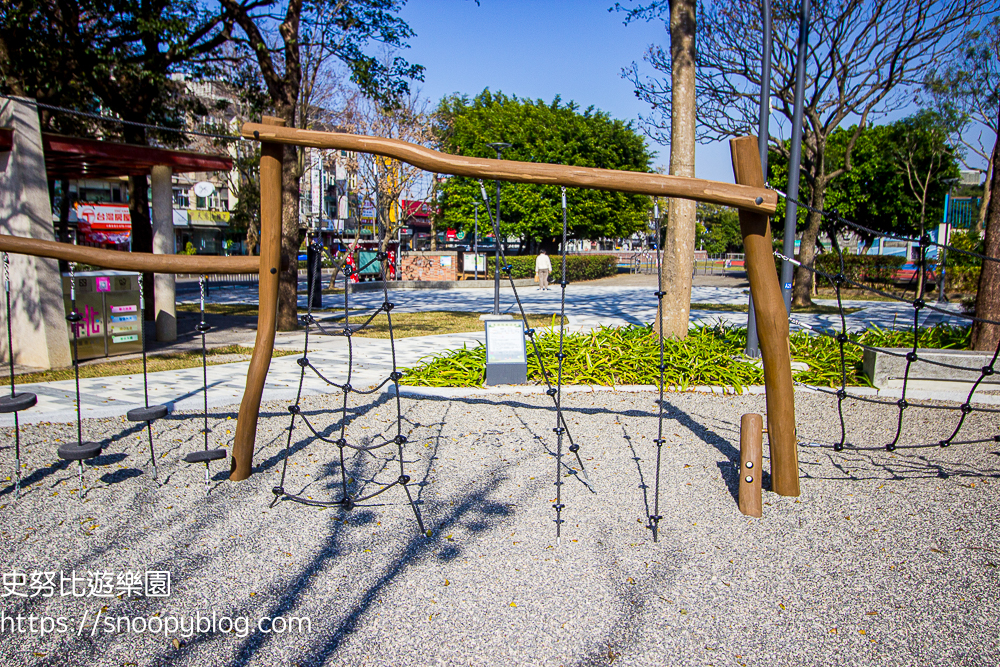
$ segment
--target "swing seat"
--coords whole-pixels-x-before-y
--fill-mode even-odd
[[[167,415],[169,409],[164,405],[154,405],[154,406],[134,408],[128,411],[126,415],[127,420],[132,422],[155,421]]]
[[[9,413],[16,412],[27,409],[37,404],[37,398],[35,394],[26,392],[13,395],[8,395],[0,396],[0,413]]]
[[[186,455],[183,460],[188,463],[200,463],[223,459],[227,457],[227,451],[224,449],[212,449],[200,451],[192,452]]]
[[[65,444],[58,448],[58,455],[61,459],[71,461],[80,461],[95,458],[101,454],[103,447],[102,443],[88,442],[84,442],[82,446],[70,443]]]

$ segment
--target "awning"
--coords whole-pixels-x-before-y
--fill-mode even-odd
[[[148,175],[153,166],[169,166],[174,173],[230,171],[232,167],[232,159],[228,157],[190,152],[72,137],[49,133],[41,133],[47,174],[49,179],[67,178],[72,179],[93,178],[97,179],[136,175]]]

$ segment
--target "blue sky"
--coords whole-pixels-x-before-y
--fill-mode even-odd
[[[404,56],[426,67],[425,81],[420,87],[423,95],[435,101],[450,93],[474,95],[486,88],[521,97],[551,101],[558,93],[564,101],[574,100],[583,108],[592,105],[616,118],[627,120],[649,113],[649,106],[635,98],[632,85],[621,77],[621,69],[641,60],[650,43],[667,44],[668,36],[662,22],[636,22],[624,27],[622,13],[608,12],[615,0],[481,0],[479,7],[471,0],[410,0],[401,14],[417,34]],[[696,158],[696,176],[733,182],[728,144],[711,146],[699,146]],[[669,147],[650,144],[657,153],[656,164],[668,164]]]
[[[425,66],[425,82],[419,85],[422,94],[434,102],[453,92],[472,96],[487,88],[520,97],[551,101],[558,93],[564,101],[574,100],[583,108],[592,105],[618,119],[638,121],[638,116],[649,114],[649,106],[636,98],[631,84],[621,77],[621,70],[634,62],[644,65],[642,58],[650,43],[668,44],[668,35],[662,21],[636,22],[624,27],[622,12],[608,12],[615,0],[480,0],[479,6],[472,0],[408,0],[401,15],[416,33],[404,55],[411,61]],[[733,178],[728,142],[698,145],[696,153],[696,177],[732,182]],[[650,143],[657,155],[655,164],[666,166],[669,160],[669,147]],[[877,122],[891,121],[913,111],[909,107]],[[635,1],[620,0],[623,5],[634,6]],[[648,74],[655,74],[648,65],[643,70]]]

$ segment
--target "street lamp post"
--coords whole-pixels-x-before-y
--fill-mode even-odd
[[[478,213],[479,203],[477,199],[474,202],[475,209],[474,228],[474,237],[473,241],[474,247],[474,280],[478,281]]]
[[[499,307],[500,273],[500,252],[499,248],[500,240],[500,194],[501,188],[499,178],[496,182],[496,191],[495,242],[496,246],[495,253],[495,277],[494,306],[493,315],[497,316],[500,314]],[[498,161],[502,158],[502,150],[512,145],[504,142],[495,142],[486,144],[496,150]]]

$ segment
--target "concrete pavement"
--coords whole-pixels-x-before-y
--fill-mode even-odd
[[[654,320],[656,309],[655,286],[609,284],[599,281],[569,285],[565,299],[570,331],[584,331],[598,327],[646,323]],[[120,416],[143,403],[142,375],[81,379],[81,411],[84,418]],[[493,304],[493,290],[467,289],[398,290],[389,294],[397,312],[440,310],[491,312]],[[201,367],[150,374],[150,404],[167,404],[171,410],[200,410],[204,404]],[[68,422],[76,419],[74,382],[70,380],[19,386],[38,395],[38,405],[20,415],[21,422]],[[723,322],[745,325],[746,313],[698,309],[698,304],[745,304],[746,288],[731,280],[729,285],[695,285],[692,294],[691,324]],[[351,342],[355,362],[350,382],[358,387],[379,384],[392,371],[392,357],[389,340],[354,338]],[[464,346],[474,346],[483,340],[482,332],[404,338],[395,342],[396,364],[400,368],[414,365],[423,357]],[[244,389],[248,362],[208,366],[208,401],[210,408],[238,405]],[[907,326],[912,322],[913,311],[909,305],[884,302],[852,301],[844,305],[863,309],[846,316],[848,328]],[[344,337],[310,335],[310,358],[333,382],[347,381],[349,349]],[[272,359],[263,400],[292,400],[298,388],[300,370],[295,355]],[[540,291],[533,287],[517,291],[527,313],[553,313],[559,311],[560,290]],[[235,286],[210,290],[210,303],[256,303],[256,289]],[[377,308],[383,301],[382,291],[350,294],[351,308]],[[839,329],[838,315],[795,315],[795,319],[813,327]],[[304,340],[303,332],[279,334],[276,349],[301,351]],[[325,384],[307,371],[303,394],[337,393],[341,390]],[[509,287],[501,290],[501,312],[518,313],[513,291]],[[920,319],[921,325],[962,320],[924,310]],[[344,308],[344,294],[323,295],[323,308]],[[252,346],[252,330],[244,331],[240,343]],[[0,415],[0,426],[13,425],[13,415]],[[836,306],[836,301],[818,300],[820,304]],[[300,297],[300,308],[305,308],[305,297]]]

